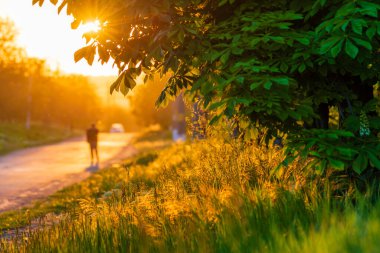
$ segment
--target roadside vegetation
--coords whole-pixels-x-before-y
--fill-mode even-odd
[[[31,125],[30,129],[26,129],[24,124],[17,122],[0,122],[0,153],[1,155],[18,149],[46,144],[63,140],[83,133],[73,130],[68,129],[67,127],[55,126],[48,126],[44,124],[35,123]]]
[[[354,187],[342,187],[338,175],[317,175],[308,171],[307,166],[311,161],[299,161],[280,169],[274,170],[283,160],[283,150],[230,139],[210,138],[206,140],[174,145],[160,151],[148,151],[139,156],[107,169],[99,171],[83,182],[64,189],[29,210],[22,211],[28,225],[10,238],[3,237],[0,250],[6,252],[375,252],[378,246],[377,236],[380,229],[380,205],[376,201],[377,193],[370,187],[364,192],[357,191]],[[55,217],[35,219],[30,216],[37,210],[49,211]],[[0,223],[6,224],[4,218]]]
[[[110,168],[96,172],[88,179],[82,182],[67,187],[44,199],[33,202],[32,205],[23,207],[18,210],[12,210],[0,213],[0,229],[4,235],[8,234],[10,228],[12,236],[16,230],[24,231],[27,226],[32,224],[36,226],[40,219],[44,219],[45,216],[49,217],[46,221],[50,222],[51,218],[55,216],[68,211],[78,206],[78,200],[86,197],[96,198],[102,195],[103,193],[113,189],[117,183],[123,179],[123,172],[119,176],[117,168],[135,165],[147,164],[157,158],[157,151],[171,145],[172,144],[170,132],[158,130],[157,126],[146,130],[137,135],[132,142],[133,147],[137,149],[138,155],[126,160],[119,164],[115,164]]]

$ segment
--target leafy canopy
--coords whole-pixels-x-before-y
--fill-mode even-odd
[[[255,129],[267,129],[268,136],[284,133],[296,133],[305,126],[321,118],[319,109],[323,104],[340,107],[340,121],[359,116],[352,112],[370,101],[371,91],[361,96],[357,90],[367,90],[379,80],[380,66],[380,38],[379,4],[374,0],[279,0],[275,1],[213,0],[72,0],[50,1],[57,5],[59,13],[66,6],[66,13],[75,17],[72,25],[74,29],[88,20],[98,19],[102,28],[100,32],[84,34],[88,44],[75,53],[75,61],[85,59],[91,65],[97,54],[99,62],[113,61],[120,71],[120,76],[112,85],[111,92],[116,90],[126,94],[135,87],[135,78],[144,72],[146,80],[157,72],[172,74],[158,100],[158,104],[186,89],[192,95],[201,98],[205,107],[216,112],[212,123],[223,116],[240,118],[240,128]],[[339,126],[356,134],[349,122]],[[33,3],[43,4],[44,0],[33,0]]]

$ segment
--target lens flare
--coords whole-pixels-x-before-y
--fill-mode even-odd
[[[79,27],[80,31],[84,33],[91,32],[97,32],[101,29],[100,24],[101,23],[97,20],[96,20],[92,22],[88,22],[83,24]]]

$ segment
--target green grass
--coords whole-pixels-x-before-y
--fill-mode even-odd
[[[147,153],[127,161],[121,166],[106,169],[94,174],[83,182],[67,188],[50,197],[48,201],[40,205],[41,210],[46,205],[61,212],[60,222],[8,241],[2,239],[0,250],[6,252],[290,252],[375,252],[379,249],[378,236],[380,229],[380,204],[371,200],[376,193],[353,193],[337,196],[330,195],[335,186],[324,178],[310,174],[303,163],[295,163],[273,175],[272,170],[282,159],[282,151],[233,142],[228,143],[214,140],[207,141],[176,145],[161,151]],[[25,214],[32,215],[32,209]]]
[[[25,128],[25,124],[14,122],[0,122],[0,154],[5,154],[15,150],[54,142],[63,140],[69,137],[73,136],[78,135],[78,132],[71,132],[66,128],[55,126],[46,126],[42,124],[36,123],[32,124],[29,130]]]

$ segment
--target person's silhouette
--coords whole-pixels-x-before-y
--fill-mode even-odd
[[[97,145],[98,141],[98,134],[99,130],[96,128],[95,124],[92,124],[90,128],[86,131],[87,142],[89,143],[90,148],[91,160],[91,164],[92,164],[94,160],[94,156],[96,157],[97,165],[99,162],[99,158]]]

